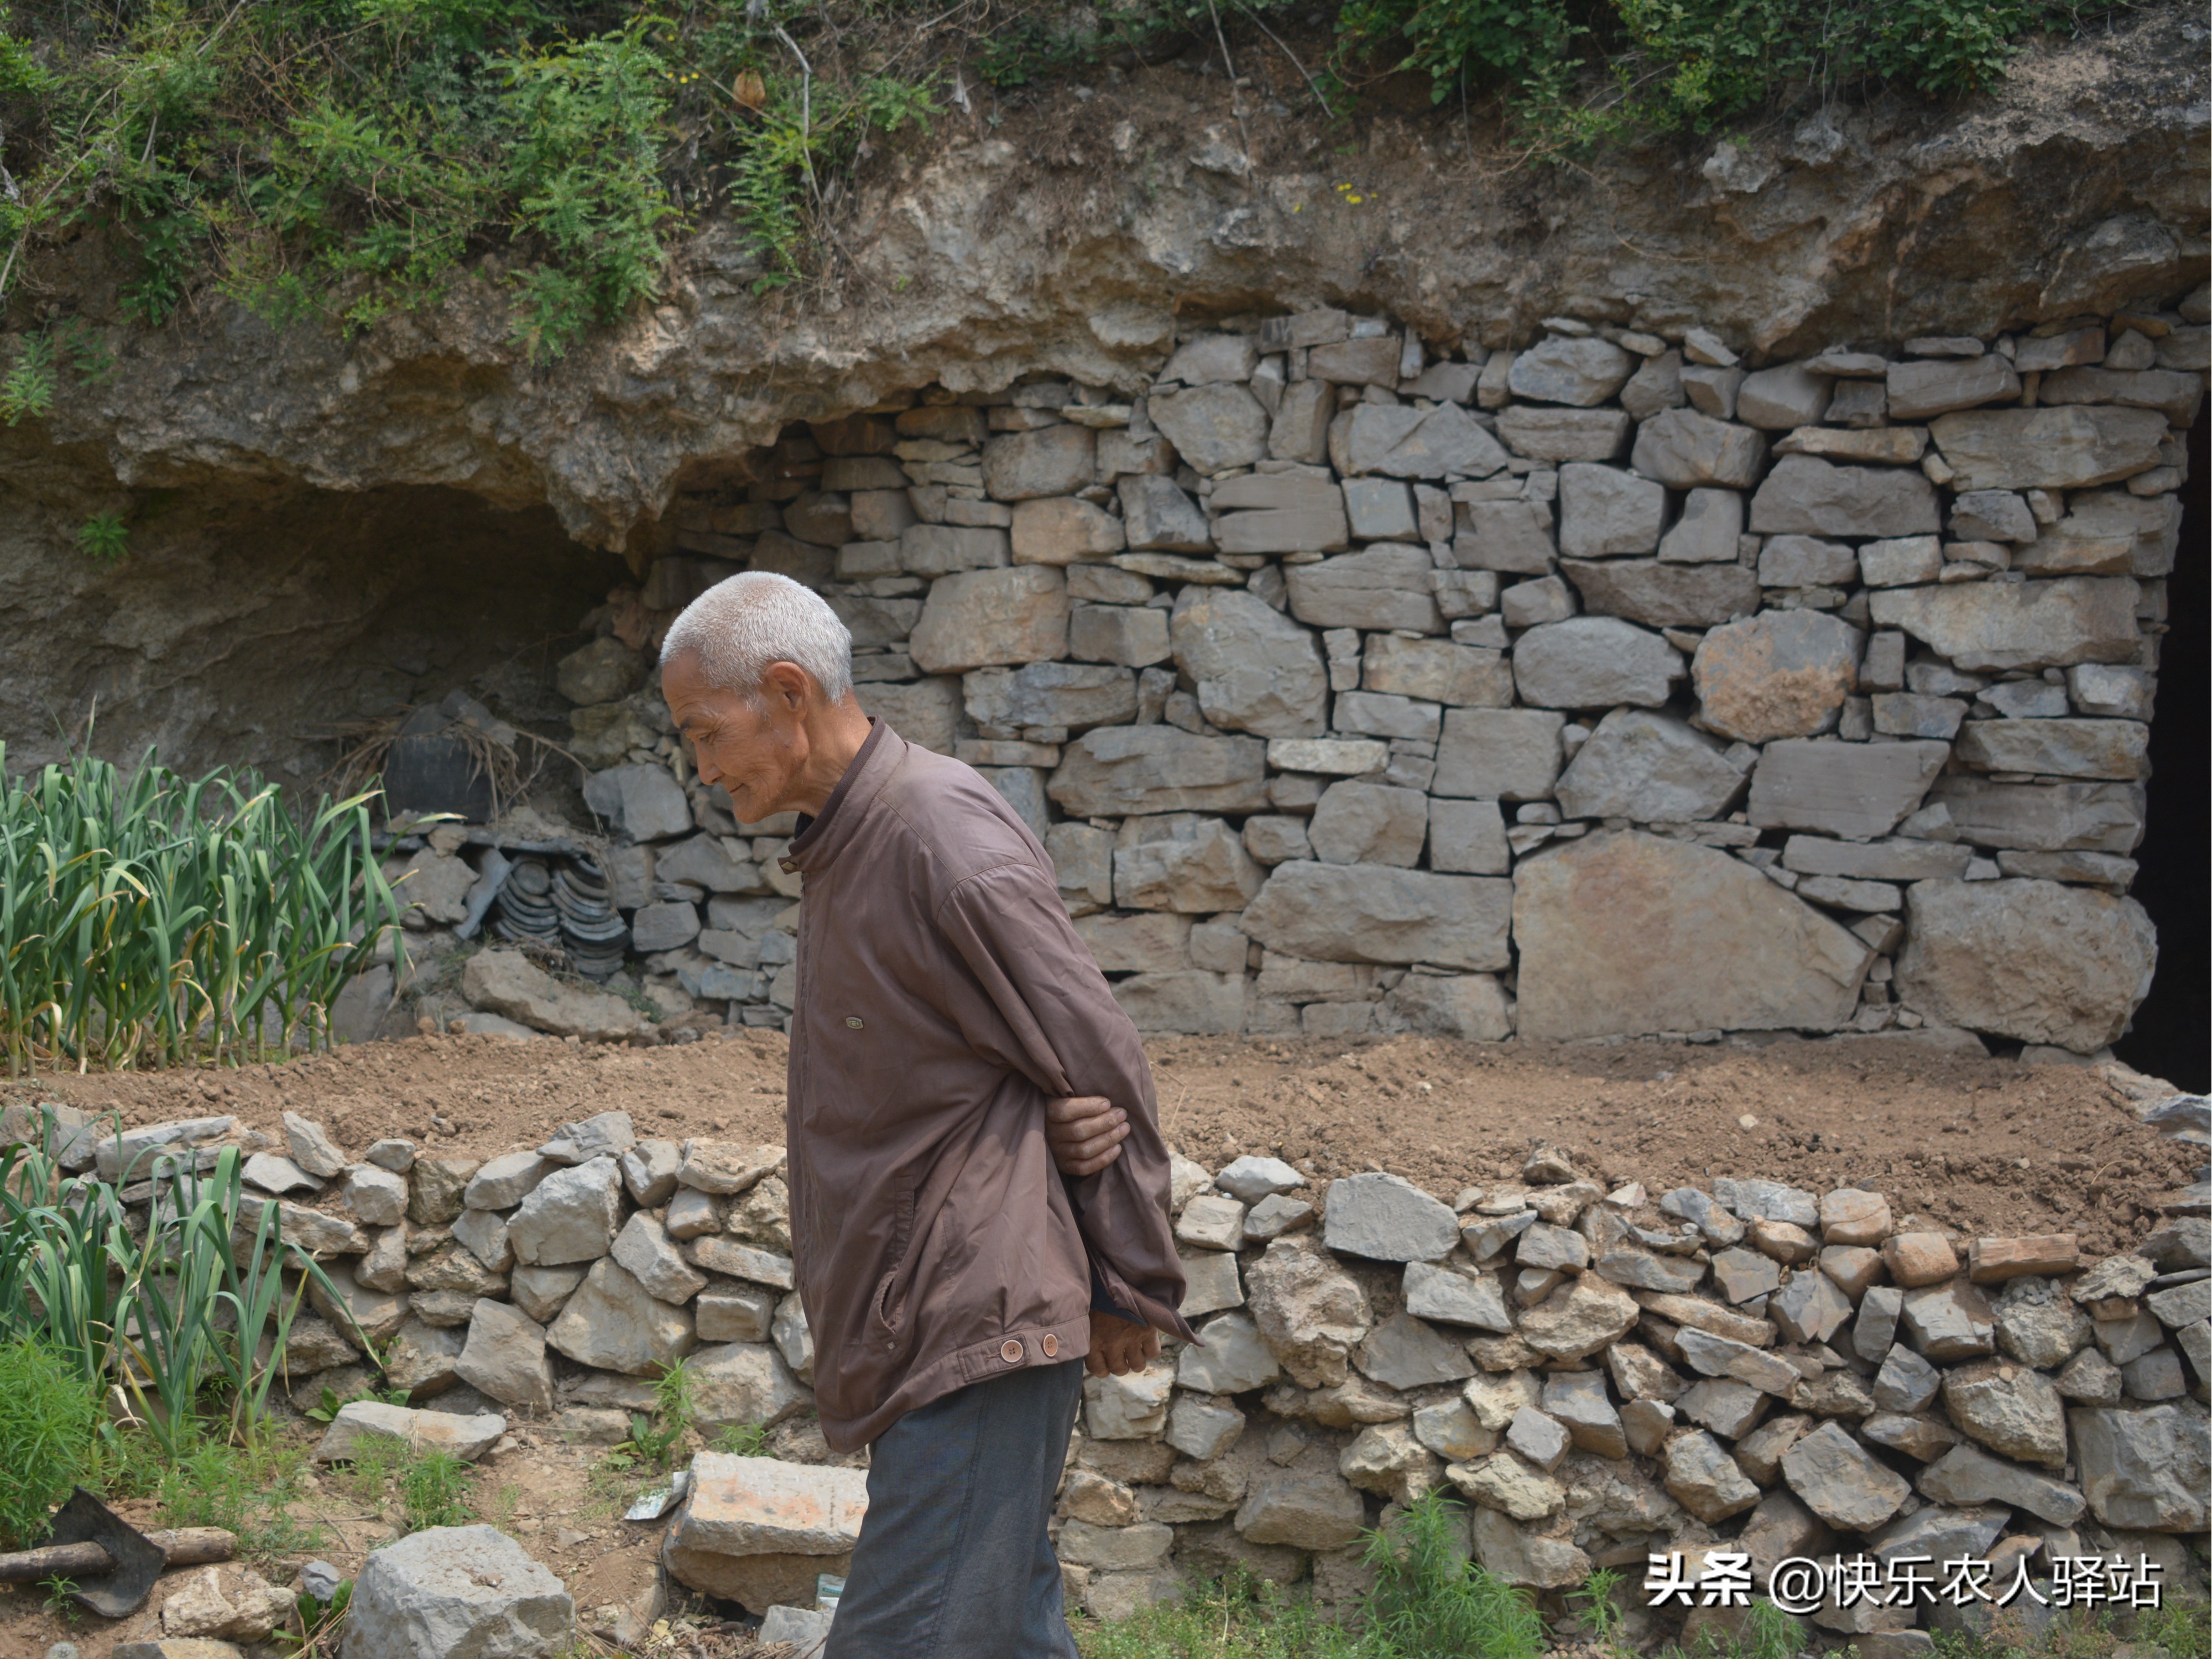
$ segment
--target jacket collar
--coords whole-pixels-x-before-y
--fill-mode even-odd
[[[871,731],[824,804],[824,807],[789,844],[785,864],[804,874],[825,868],[855,836],[871,804],[903,756],[908,746],[880,717],[870,717]]]

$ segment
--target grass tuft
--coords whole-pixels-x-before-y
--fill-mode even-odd
[[[72,1486],[86,1477],[90,1464],[95,1413],[94,1397],[84,1378],[64,1357],[35,1339],[24,1337],[0,1345],[0,1541],[13,1548],[33,1547],[46,1534],[52,1506],[68,1497]]]

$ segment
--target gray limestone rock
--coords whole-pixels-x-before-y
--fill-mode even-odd
[[[1671,407],[1641,422],[1630,463],[1637,471],[1670,488],[1682,489],[1713,485],[1746,489],[1757,480],[1767,458],[1767,441],[1762,434],[1748,427],[1733,425],[1692,410]]]
[[[1637,360],[1621,348],[1601,337],[1553,336],[1514,356],[1506,381],[1514,394],[1543,402],[1588,408],[1604,403],[1621,389],[1637,367]]]
[[[1697,1519],[1711,1526],[1755,1506],[1760,1502],[1760,1491],[1711,1434],[1698,1429],[1679,1433],[1667,1442],[1662,1452],[1665,1486],[1670,1495]]]
[[[1070,605],[1064,572],[1057,567],[1024,565],[1009,568],[974,570],[942,576],[933,583],[909,643],[915,664],[928,674],[951,673],[988,665],[1023,664],[1056,659],[1066,654]]]
[[[1437,606],[1433,568],[1425,550],[1401,546],[1384,545],[1291,568],[1285,574],[1291,613],[1299,621],[1319,628],[1344,627],[1370,630],[1407,629],[1421,635],[1443,632],[1443,617]]]
[[[550,1140],[538,1149],[540,1156],[556,1164],[574,1166],[600,1157],[621,1158],[636,1142],[629,1113],[610,1111],[562,1127]],[[684,879],[681,875],[668,878]]]
[[[630,1216],[612,1243],[612,1258],[630,1273],[651,1296],[666,1304],[681,1304],[690,1300],[707,1283],[706,1277],[686,1261],[660,1221],[642,1209]]]
[[[1666,704],[1674,682],[1684,677],[1685,666],[1680,653],[1662,637],[1614,617],[1582,617],[1529,629],[1516,642],[1513,659],[1516,683],[1521,700],[1535,707],[1570,710],[1630,704],[1655,708]]]
[[[1961,1281],[1952,1281],[1904,1291],[1898,1325],[1904,1338],[1926,1358],[1942,1364],[1979,1358],[1994,1351],[1994,1313],[1981,1291]]]
[[[696,1340],[691,1314],[649,1295],[635,1278],[609,1256],[594,1261],[582,1285],[571,1295],[546,1334],[546,1345],[585,1365],[634,1375],[649,1375],[691,1351]]]
[[[1129,550],[1191,553],[1204,552],[1212,547],[1211,531],[1204,514],[1171,479],[1150,474],[1121,476],[1115,486],[1123,511],[1124,532]]]
[[[1933,1402],[1943,1377],[1935,1366],[1909,1346],[1900,1344],[1892,1347],[1874,1378],[1871,1393],[1875,1402],[1884,1412],[1900,1413],[1917,1413]]]
[[[1753,533],[1881,538],[1939,532],[1942,520],[1934,488],[1921,472],[1900,468],[1838,465],[1811,456],[1789,455],[1779,459],[1752,498],[1749,524]]]
[[[1986,410],[1941,415],[1930,426],[1936,445],[1954,473],[1953,487],[1962,491],[2021,489],[2071,489],[2118,481],[2154,465],[2166,433],[2164,416],[2154,410],[2116,407],[2075,405],[2032,410]]]
[[[1431,963],[1444,967],[1495,971],[1508,966],[1506,942],[1513,889],[1508,881],[1370,866],[1294,860],[1278,865],[1243,913],[1243,930],[1269,949],[1308,960]]]
[[[1566,717],[1557,711],[1514,708],[1454,708],[1444,711],[1431,792],[1434,795],[1510,800],[1540,800],[1553,795],[1562,760],[1560,736]]]
[[[1784,1029],[1838,1030],[1851,1016],[1871,954],[1863,942],[1745,864],[1719,851],[1633,831],[1591,835],[1523,859],[1515,872],[1513,933],[1519,948],[1518,1028],[1522,1037],[1557,1040],[1632,1032]],[[1651,901],[1626,907],[1622,894],[1650,894]],[[1694,976],[1675,970],[1686,960],[1705,964]]]
[[[2032,1514],[2056,1526],[2069,1526],[2082,1515],[2086,1503],[2081,1492],[2072,1486],[1992,1456],[1972,1444],[1960,1444],[1918,1474],[1917,1483],[1923,1495],[1940,1503],[1958,1505],[1999,1504]]]
[[[1615,459],[1627,446],[1634,426],[1627,413],[1612,409],[1573,409],[1514,404],[1498,412],[1497,434],[1516,455],[1542,462],[1605,462]]]
[[[2066,1425],[2063,1402],[2046,1376],[2032,1368],[1992,1359],[1954,1369],[1943,1378],[1942,1396],[1948,1418],[1966,1435],[2001,1455],[2060,1470],[2067,1462]]]
[[[1519,1336],[1529,1347],[1554,1359],[1572,1360],[1593,1356],[1633,1326],[1641,1310],[1627,1292],[1593,1274],[1585,1273],[1519,1316]]]
[[[1458,1342],[1448,1339],[1411,1314],[1401,1312],[1383,1321],[1370,1331],[1354,1354],[1354,1363],[1363,1374],[1389,1388],[1405,1390],[1455,1382],[1472,1376],[1475,1369]]]
[[[1176,1381],[1184,1389],[1221,1396],[1247,1392],[1276,1382],[1283,1370],[1251,1316],[1243,1313],[1228,1313],[1200,1328],[1201,1345],[1186,1346],[1176,1357]],[[1288,1315],[1279,1328],[1287,1335],[1295,1327],[1295,1320]],[[1363,1312],[1356,1322],[1363,1332],[1366,1316]]]
[[[1783,1473],[1791,1490],[1825,1522],[1843,1531],[1871,1531],[1888,1521],[1911,1491],[1906,1480],[1872,1458],[1838,1424],[1829,1421],[1798,1442],[1783,1458]]]
[[[1996,1309],[1996,1340],[2001,1350],[2013,1359],[2039,1369],[2055,1370],[2092,1340],[2094,1331],[2090,1318],[2048,1279],[2030,1275],[2012,1279],[2000,1296]]]
[[[981,724],[1019,726],[1058,726],[1080,732],[1099,726],[1121,725],[1133,720],[1138,709],[1136,676],[1124,666],[1044,661],[1012,670],[996,666],[972,672],[963,678],[963,702],[970,717]]]
[[[2202,1532],[2208,1522],[2208,1491],[2212,1491],[2212,1430],[2204,1405],[2191,1401],[2133,1407],[2078,1407],[2067,1413],[2082,1486],[2092,1513],[2106,1526],[2165,1532]]]
[[[1096,438],[1090,428],[1064,423],[1029,431],[995,435],[984,444],[981,459],[982,482],[990,496],[996,501],[1017,501],[1035,497],[1069,495],[1095,482]]]
[[[424,1529],[372,1553],[355,1582],[341,1659],[448,1659],[463,1653],[520,1659],[566,1652],[574,1637],[574,1602],[558,1577],[525,1553],[520,1544],[492,1527],[475,1526]]]
[[[1324,1240],[1329,1249],[1378,1260],[1406,1262],[1437,1261],[1449,1255],[1459,1242],[1458,1222],[1451,1209],[1401,1178],[1378,1171],[1344,1177],[1330,1183],[1325,1204]]]
[[[1561,811],[1570,818],[1626,817],[1643,823],[1686,822],[1719,817],[1733,806],[1745,788],[1745,775],[1723,755],[1720,744],[1669,714],[1618,708],[1604,718],[1559,777],[1557,788]]]
[[[1365,1524],[1365,1508],[1358,1491],[1334,1468],[1303,1461],[1289,1468],[1262,1467],[1255,1475],[1234,1520],[1237,1532],[1250,1543],[1286,1545],[1306,1550],[1339,1549],[1356,1540]]]
[[[1753,772],[1748,809],[1749,821],[1757,827],[1799,829],[1862,840],[1888,833],[1918,807],[1948,754],[1948,745],[1939,742],[1848,743],[1826,739],[1786,739],[1769,744]]]
[[[1253,812],[1268,811],[1266,745],[1257,738],[1198,736],[1165,725],[1103,727],[1085,733],[1064,748],[1062,763],[1048,784],[1047,793],[1070,817],[1117,817],[1179,811]]]
[[[553,1170],[532,1188],[508,1224],[509,1241],[518,1259],[531,1266],[556,1266],[592,1261],[608,1253],[622,1216],[623,1192],[619,1166],[614,1158],[601,1157],[570,1168]]]
[[[1375,864],[1410,868],[1418,862],[1428,830],[1429,799],[1419,790],[1346,781],[1334,783],[1325,791],[1313,815],[1308,834],[1313,855],[1324,864]]]
[[[1953,1024],[2089,1054],[2118,1038],[2148,992],[2156,958],[2155,933],[2138,902],[2081,885],[2008,878],[1994,882],[1925,881],[1913,884],[1907,895],[1907,943],[1898,961],[1896,988],[1901,1000]]]
[[[546,1334],[543,1326],[514,1306],[486,1298],[478,1300],[471,1312],[465,1343],[453,1367],[459,1378],[489,1399],[526,1408],[540,1418],[550,1413],[553,1403],[551,1369],[546,1355]]]
[[[2122,576],[2069,576],[2051,581],[1984,582],[1883,589],[1869,595],[1869,615],[1875,627],[1900,629],[1962,670],[1972,672],[2033,669],[2088,663],[2125,663],[2135,657],[2139,638],[2136,618],[2141,588],[2131,578]]]
[[[1279,1238],[1247,1272],[1247,1297],[1254,1324],[1277,1360],[1300,1388],[1333,1387],[1346,1381],[1350,1353],[1373,1325],[1371,1310],[1359,1284],[1330,1259],[1298,1238]]]
[[[1570,559],[1656,554],[1667,508],[1665,490],[1658,483],[1626,471],[1585,462],[1571,462],[1561,466],[1559,479],[1559,550]]]
[[[1193,583],[1183,587],[1173,612],[1170,637],[1176,665],[1195,682],[1200,705],[1208,720],[1219,726],[1274,738],[1320,736],[1327,730],[1328,671],[1311,634],[1249,592],[1206,588]]]
[[[1711,627],[1756,611],[1759,604],[1759,581],[1751,569],[1734,562],[1696,564],[1673,562],[1662,559],[1631,558],[1594,560],[1567,558],[1561,566],[1589,614],[1615,617],[1656,627]]]

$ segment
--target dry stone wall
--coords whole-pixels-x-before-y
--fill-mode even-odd
[[[661,1012],[780,1023],[794,988],[782,823],[740,826],[688,776],[638,646],[705,586],[740,568],[780,570],[821,590],[853,631],[861,701],[911,739],[969,761],[989,777],[1051,852],[1075,923],[1141,1029],[1188,1033],[1428,1031],[1474,1038],[1919,1030],[2090,1054],[2119,1036],[2149,985],[2156,942],[2130,885],[2185,453],[2208,369],[2207,292],[1996,338],[1927,337],[1754,365],[1703,327],[1664,335],[1557,317],[1523,349],[1439,354],[1390,319],[1322,309],[1184,337],[1139,398],[1054,378],[982,394],[928,386],[836,422],[795,428],[749,460],[750,484],[681,498],[674,545],[561,672],[592,803],[620,836],[607,875]]]
[[[2047,1600],[2062,1557],[2154,1562],[2166,1593],[2203,1592],[2212,1467],[2212,1224],[2188,1197],[2128,1254],[2085,1262],[2072,1236],[1963,1239],[1857,1188],[1817,1194],[1753,1177],[1656,1193],[1632,1182],[1607,1189],[1541,1146],[1446,1200],[1379,1170],[1327,1182],[1272,1158],[1243,1156],[1216,1171],[1177,1157],[1172,1200],[1199,1345],[1176,1344],[1140,1375],[1089,1380],[1060,1496],[1057,1545],[1074,1600],[1108,1618],[1178,1595],[1186,1579],[1239,1569],[1339,1601],[1362,1588],[1360,1534],[1432,1490],[1454,1493],[1474,1556],[1510,1583],[1558,1592],[1610,1565],[1639,1581],[1650,1554],[1674,1553],[1692,1584],[1740,1553],[1761,1590],[1784,1559],[1887,1562],[1913,1555],[1990,1560],[1998,1591],[2022,1570]],[[545,1144],[479,1161],[389,1139],[355,1150],[290,1113],[282,1142],[215,1117],[105,1132],[64,1108],[51,1146],[70,1164],[131,1182],[242,1142],[252,1211],[277,1203],[283,1234],[319,1256],[336,1288],[294,1325],[284,1357],[296,1401],[361,1389],[366,1340],[410,1404],[353,1403],[337,1414],[319,1455],[342,1461],[379,1437],[481,1456],[520,1415],[587,1443],[620,1441],[664,1367],[686,1362],[702,1436],[748,1425],[767,1431],[761,1457],[701,1451],[682,1484],[632,1518],[667,1515],[662,1561],[678,1583],[751,1607],[811,1605],[816,1574],[843,1571],[866,1502],[860,1456],[833,1457],[810,1418],[813,1350],[793,1279],[783,1148],[638,1138],[621,1112],[567,1126]],[[1830,1642],[1891,1657],[1930,1651],[1923,1621],[1970,1630],[1990,1613],[1831,1599],[1812,1619]],[[1663,1636],[1678,1615],[1636,1611],[1632,1638]],[[2201,1098],[2152,1116],[2202,1123]],[[0,1130],[39,1133],[17,1108]]]

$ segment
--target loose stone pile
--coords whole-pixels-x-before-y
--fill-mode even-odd
[[[1183,339],[1144,397],[1045,378],[987,393],[933,386],[837,422],[797,428],[751,459],[749,487],[686,497],[641,598],[648,632],[713,580],[743,567],[785,572],[823,591],[854,634],[861,700],[908,737],[981,769],[1047,843],[1079,929],[1142,1029],[1191,1032],[1438,1031],[1464,1037],[1937,1029],[2092,1053],[2123,1031],[2155,961],[2148,918],[2129,899],[2184,453],[2208,368],[2203,288],[2166,310],[2057,322],[1999,339],[1929,338],[1753,368],[1704,329],[1670,337],[1559,318],[1528,348],[1442,356],[1389,320],[1314,311]],[[621,836],[606,872],[662,1012],[780,1024],[795,992],[784,823],[742,825],[687,776],[642,656],[610,633],[561,665],[592,805]],[[478,1004],[551,1030],[515,989]]]
[[[1200,1345],[1176,1346],[1141,1375],[1090,1381],[1061,1493],[1057,1544],[1076,1598],[1104,1617],[1176,1595],[1183,1576],[1237,1567],[1339,1601],[1360,1588],[1358,1534],[1435,1488],[1462,1495],[1475,1558],[1512,1583],[1556,1591],[1608,1565],[1640,1575],[1650,1553],[1680,1553],[1693,1580],[1723,1552],[1747,1553],[1758,1585],[1786,1558],[1975,1557],[2046,1580],[2054,1558],[2123,1554],[2158,1563],[2170,1588],[2202,1584],[2212,1466],[2212,1220],[2172,1216],[2128,1254],[2082,1263],[2072,1236],[1960,1240],[1860,1189],[1814,1194],[1753,1178],[1651,1194],[1632,1182],[1607,1192],[1545,1147],[1516,1172],[1442,1200],[1382,1171],[1314,1184],[1282,1161],[1246,1155],[1214,1173],[1177,1158],[1173,1201]],[[338,1460],[377,1436],[481,1456],[507,1428],[502,1414],[439,1412],[437,1397],[459,1386],[586,1441],[618,1440],[663,1366],[687,1358],[701,1430],[782,1425],[776,1458],[699,1454],[662,1555],[675,1579],[753,1608],[811,1604],[817,1574],[843,1571],[866,1502],[864,1479],[804,1425],[814,1355],[793,1282],[781,1148],[635,1139],[623,1113],[570,1124],[542,1147],[477,1162],[381,1140],[354,1159],[310,1121],[287,1115],[285,1147],[257,1150],[247,1174],[337,1286],[295,1325],[285,1356],[295,1390],[348,1392],[365,1380],[351,1328],[383,1345],[386,1376],[414,1405],[349,1404],[330,1426],[319,1455]],[[73,1158],[137,1174],[150,1157],[206,1158],[236,1127],[220,1116],[75,1139]],[[1814,1620],[1874,1656],[1926,1650],[1910,1608],[1829,1604]]]

